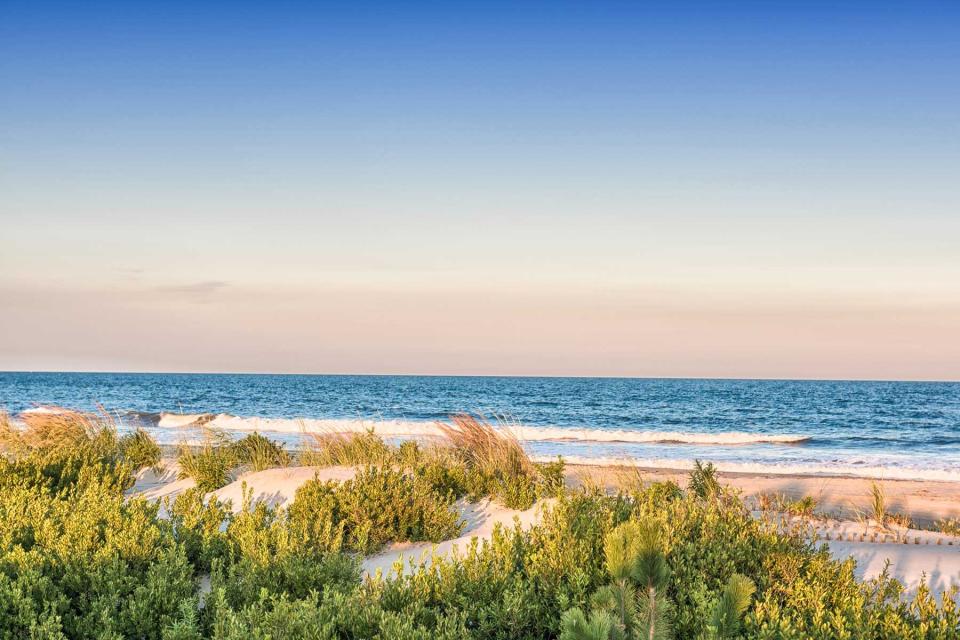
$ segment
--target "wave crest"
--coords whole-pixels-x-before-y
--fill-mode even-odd
[[[281,433],[322,432],[357,433],[372,430],[379,435],[387,437],[441,437],[442,433],[435,422],[392,420],[320,419],[299,419],[242,417],[225,414],[183,414],[161,413],[155,426],[169,428],[206,426],[219,429],[238,431],[269,431]],[[550,427],[518,426],[507,429],[520,440],[533,441],[624,443],[639,443],[644,444],[661,443],[706,445],[785,444],[797,444],[810,440],[808,436],[784,434],[776,435],[741,432],[722,432],[718,433],[611,429],[568,427]]]

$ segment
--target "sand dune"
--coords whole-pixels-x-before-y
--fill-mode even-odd
[[[746,499],[762,494],[780,494],[792,500],[809,496],[817,500],[817,511],[831,514],[854,521],[869,510],[872,479],[858,477],[794,475],[719,472],[718,478],[722,484],[731,486],[741,491]],[[960,483],[928,480],[891,480],[879,480],[886,494],[888,512],[908,514],[918,525],[925,527],[944,517],[960,517]],[[617,466],[568,465],[568,485],[575,486],[588,482],[612,488],[627,474],[639,473],[644,481],[660,481],[671,480],[685,487],[690,471]]]
[[[832,555],[838,559],[855,558],[858,578],[870,579],[880,574],[889,559],[891,575],[903,583],[912,594],[924,578],[935,592],[941,592],[951,586],[960,586],[960,538],[918,529],[881,530],[850,518],[850,514],[863,512],[869,492],[869,482],[854,478],[733,476],[721,475],[722,480],[742,490],[747,497],[766,492],[779,492],[795,499],[809,494],[819,500],[821,509],[835,512],[840,518],[811,520],[802,523],[812,535],[827,543]],[[507,509],[489,500],[473,503],[461,500],[456,505],[466,525],[462,536],[438,543],[395,543],[380,553],[367,557],[363,563],[364,574],[388,576],[423,564],[428,566],[433,560],[466,549],[474,539],[489,540],[497,526],[512,527],[516,522],[525,529],[536,525],[553,500],[546,500],[525,511]],[[341,481],[354,477],[355,467],[288,467],[241,474],[231,483],[208,495],[230,501],[235,512],[242,508],[244,484],[249,487],[254,502],[265,502],[273,508],[288,505],[294,498],[297,489],[310,479]],[[939,483],[890,481],[885,484],[891,507],[908,512],[915,518],[937,518],[960,512],[960,486],[938,487]],[[177,479],[179,469],[174,461],[166,461],[160,470],[143,470],[127,494],[153,500],[176,496],[195,485],[192,479]],[[622,475],[622,470],[594,467],[589,469],[573,468],[568,475],[568,484],[575,486],[584,482],[584,474],[593,482],[614,484]],[[674,479],[683,485],[687,476],[682,473],[657,470],[642,474],[648,479]]]
[[[904,584],[908,595],[914,595],[923,579],[934,593],[942,593],[952,586],[960,587],[960,548],[955,546],[951,547],[905,544],[882,544],[855,542],[841,542],[833,541],[828,544],[832,556],[840,561],[852,557],[857,563],[855,574],[861,579],[874,579],[883,572],[889,559],[889,574]]]
[[[208,495],[223,501],[231,501],[234,513],[242,509],[244,484],[251,490],[253,503],[265,502],[271,507],[284,506],[293,500],[297,489],[310,479],[342,481],[354,477],[356,469],[351,467],[336,466],[332,467],[280,467],[257,472],[240,473],[234,481]],[[178,479],[180,468],[176,461],[168,460],[161,463],[160,469],[144,469],[137,475],[135,485],[126,492],[129,497],[142,497],[151,501],[172,498],[197,485],[193,479]]]
[[[521,511],[506,508],[487,499],[477,503],[458,501],[457,506],[462,518],[466,524],[463,534],[457,538],[437,543],[395,543],[382,552],[368,557],[363,561],[363,572],[369,575],[374,575],[380,572],[384,577],[409,571],[422,563],[428,567],[433,559],[446,556],[469,547],[473,539],[490,540],[498,524],[511,529],[516,522],[525,530],[538,523],[543,512],[554,500],[543,500],[529,509]]]
[[[300,467],[278,468],[242,474],[233,482],[210,494],[222,501],[231,501],[234,512],[240,511],[243,503],[243,489],[245,484],[252,492],[252,502],[264,502],[271,507],[285,506],[293,501],[297,489],[311,479],[342,481],[353,478],[357,470],[352,467],[334,466],[336,467]]]

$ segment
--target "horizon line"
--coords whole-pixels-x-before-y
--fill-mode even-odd
[[[905,379],[875,378],[762,377],[738,376],[672,376],[586,375],[552,374],[460,374],[434,373],[382,373],[330,372],[324,373],[244,371],[181,371],[163,370],[159,371],[109,370],[16,370],[0,369],[0,374],[70,374],[93,375],[161,375],[226,376],[277,376],[328,377],[385,377],[458,378],[527,378],[637,380],[737,381],[746,382],[830,382],[901,383],[960,384],[960,379],[913,378]]]

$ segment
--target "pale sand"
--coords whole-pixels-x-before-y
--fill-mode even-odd
[[[871,579],[881,574],[888,559],[890,563],[890,575],[906,585],[908,595],[913,594],[925,575],[928,584],[934,591],[940,592],[952,586],[960,587],[960,538],[924,530],[899,528],[879,529],[868,518],[872,481],[865,478],[763,474],[718,473],[718,480],[741,491],[748,504],[755,504],[755,497],[760,494],[779,493],[794,501],[809,495],[817,500],[816,513],[833,516],[816,518],[802,523],[820,540],[826,543],[834,557],[841,560],[851,557],[857,561],[856,575],[862,579]],[[882,480],[888,513],[902,513],[910,516],[916,526],[930,526],[939,519],[960,517],[960,483],[930,481]],[[619,467],[608,467],[569,465],[567,471],[567,485],[574,487],[587,483],[609,490],[638,476],[644,482],[672,480],[685,487],[689,477],[689,471]],[[874,533],[885,542],[871,542]],[[794,525],[802,519],[792,518]]]
[[[830,553],[838,560],[854,559],[857,564],[855,573],[859,579],[870,579],[879,576],[883,571],[888,559],[890,563],[889,574],[900,581],[905,585],[907,595],[914,595],[923,578],[934,593],[941,593],[953,586],[960,587],[960,551],[956,546],[947,548],[943,547],[863,543],[855,542],[829,542]],[[960,593],[956,598],[960,603]]]
[[[743,492],[743,496],[749,499],[761,494],[780,493],[792,500],[810,496],[816,499],[818,512],[854,519],[869,510],[871,485],[871,479],[850,477],[731,473],[721,473],[717,476],[722,484],[732,486]],[[960,517],[960,483],[938,481],[878,480],[885,492],[888,512],[907,514],[918,525],[927,527],[943,517]],[[585,482],[593,482],[605,487],[616,487],[617,481],[638,471],[644,481],[672,480],[685,487],[690,471],[679,470],[650,469],[638,467],[605,467],[581,465],[567,465],[567,485],[576,486]]]
[[[857,560],[857,575],[863,579],[878,576],[888,558],[891,562],[891,575],[903,582],[913,593],[925,573],[929,585],[937,592],[960,583],[960,539],[932,532],[911,529],[880,531],[857,515],[867,511],[871,481],[857,478],[736,474],[719,474],[721,482],[739,488],[747,499],[762,493],[782,493],[794,500],[808,495],[818,499],[818,512],[839,516],[833,519],[819,518],[802,524],[821,540],[828,542],[832,554],[839,559],[851,557]],[[511,528],[517,521],[524,530],[538,523],[546,500],[526,511],[510,510],[486,500],[475,504],[459,501],[457,506],[466,524],[463,534],[457,538],[438,543],[399,543],[365,559],[362,570],[369,575],[392,573],[398,560],[405,569],[468,547],[473,539],[488,540],[498,524]],[[298,487],[312,478],[340,481],[353,477],[355,470],[349,467],[290,467],[243,474],[230,484],[211,494],[222,500],[230,500],[235,511],[241,509],[244,483],[250,488],[254,502],[262,501],[273,507],[290,504]],[[916,521],[925,524],[945,516],[960,517],[960,483],[892,480],[882,482],[886,491],[890,512],[906,512]],[[128,494],[154,500],[176,496],[194,485],[192,480],[177,480],[178,467],[168,460],[161,472],[143,471]],[[611,489],[635,471],[611,467],[569,466],[567,476],[567,485],[576,486],[588,482]],[[687,479],[687,471],[640,470],[642,481],[673,479],[683,486]],[[886,535],[887,543],[871,542],[874,532],[881,541]]]
[[[297,489],[310,479],[342,481],[352,478],[357,470],[352,467],[335,466],[331,467],[281,467],[258,472],[241,473],[233,482],[209,494],[222,502],[230,501],[234,513],[242,510],[244,485],[252,492],[252,503],[264,502],[272,508],[286,505],[293,500]],[[164,460],[158,469],[144,469],[137,476],[134,486],[125,493],[130,497],[141,497],[151,501],[160,501],[167,497],[172,498],[197,485],[193,479],[177,479],[180,467],[174,460]]]
[[[353,478],[357,470],[352,467],[334,466],[336,467],[300,467],[278,468],[242,474],[233,482],[210,494],[221,501],[231,501],[234,512],[241,511],[243,503],[243,489],[245,484],[251,491],[253,503],[264,502],[271,508],[284,506],[293,501],[296,492],[304,483],[315,478],[321,481],[343,481]]]
[[[490,540],[497,525],[507,528],[512,528],[516,522],[524,531],[538,523],[545,507],[549,506],[555,500],[544,500],[529,509],[522,511],[508,509],[489,500],[484,500],[478,503],[458,501],[457,508],[465,524],[463,533],[459,537],[438,543],[395,543],[382,552],[365,558],[362,567],[365,574],[370,575],[381,573],[384,577],[410,571],[411,569],[421,565],[429,566],[435,558],[441,558],[468,549],[473,540]]]

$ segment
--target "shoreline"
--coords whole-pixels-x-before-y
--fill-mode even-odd
[[[960,518],[960,482],[933,480],[879,479],[852,476],[731,472],[717,471],[717,477],[721,484],[729,485],[741,491],[744,499],[755,499],[762,494],[779,494],[791,500],[799,500],[808,496],[817,500],[816,511],[843,519],[856,518],[869,512],[872,483],[877,482],[885,492],[889,512],[908,515],[918,527],[930,527],[939,520],[949,518]],[[666,469],[627,465],[596,465],[567,463],[568,480],[573,486],[590,482],[598,483],[605,488],[613,488],[626,477],[638,477],[645,482],[673,480],[682,487],[686,485],[689,471],[684,469]]]
[[[871,482],[859,478],[784,476],[720,472],[716,477],[721,484],[736,488],[753,516],[801,533],[814,543],[825,544],[834,560],[856,560],[855,574],[860,581],[878,577],[889,565],[891,574],[903,584],[907,594],[914,594],[924,581],[938,594],[947,593],[952,586],[960,587],[960,536],[925,529],[938,519],[960,516],[960,484],[897,480],[884,483],[891,513],[908,513],[914,523],[881,527],[864,515]],[[544,507],[555,500],[547,497],[525,511],[512,510],[485,498],[475,503],[462,499],[455,505],[466,525],[462,535],[440,542],[394,543],[363,559],[363,571],[366,576],[406,571],[469,547],[474,539],[489,540],[496,525],[530,527],[538,523]],[[306,467],[294,465],[259,471],[240,471],[229,484],[208,494],[232,502],[234,512],[242,507],[244,493],[248,490],[254,502],[264,502],[272,508],[291,504],[300,485],[311,479],[342,481],[354,476],[357,466]],[[689,474],[683,470],[646,469],[624,466],[568,465],[563,478],[568,489],[593,486],[609,492],[641,482],[672,481],[685,487]],[[173,498],[194,485],[193,479],[178,479],[178,464],[168,457],[163,463],[164,471],[143,470],[126,494],[156,501]],[[812,514],[792,516],[780,510],[765,512],[757,508],[757,495],[778,492],[791,501],[811,496],[817,503]]]

